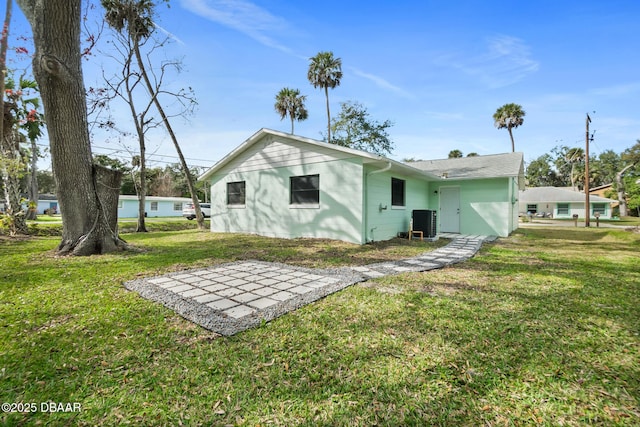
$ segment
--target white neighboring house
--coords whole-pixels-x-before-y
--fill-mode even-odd
[[[182,211],[184,206],[191,202],[191,198],[177,197],[146,196],[145,201],[145,211],[148,217],[163,217],[182,216]],[[138,198],[134,195],[120,195],[118,206],[118,218],[137,218],[138,214]],[[39,197],[37,209],[37,214],[42,215],[48,209],[53,209],[55,213],[59,214],[60,212],[58,201],[55,195],[48,195],[44,194]]]
[[[145,196],[145,212],[147,217],[161,217],[182,216],[183,207],[188,203],[191,203],[191,199],[182,197],[173,197]],[[134,195],[120,195],[118,206],[118,218],[138,218],[138,198]]]
[[[554,218],[572,218],[574,214],[581,218],[585,218],[585,207],[586,197],[584,193],[556,187],[531,187],[519,192],[519,211],[521,215],[530,213],[534,215],[540,215],[544,214]],[[617,203],[616,200],[590,195],[589,199],[590,209],[590,218],[595,218],[595,214],[598,213],[601,219],[611,219],[612,215],[612,204]]]

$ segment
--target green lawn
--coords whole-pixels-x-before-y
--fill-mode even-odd
[[[171,231],[196,229],[197,225],[196,221],[190,221],[182,217],[151,217],[145,219],[145,225],[148,231]],[[48,216],[50,215],[39,215],[36,221],[27,221],[28,230],[31,235],[46,236],[62,236],[62,219],[60,215]],[[137,225],[137,218],[119,218],[118,223],[120,233],[135,232]],[[209,220],[207,219],[205,223],[209,228]],[[0,236],[4,230],[0,229]]]
[[[186,321],[172,312],[123,288],[122,282],[139,277],[241,259],[258,259],[314,267],[362,264],[412,255],[442,245],[398,240],[385,244],[359,246],[328,241],[272,239],[241,235],[223,235],[191,230],[124,235],[140,251],[82,258],[58,258],[52,252],[59,240],[49,236],[14,241],[0,237],[0,402],[36,403],[36,413],[0,413],[0,422],[7,425],[280,425],[284,426],[515,425],[640,425],[640,234],[616,229],[524,228],[510,237],[485,246],[473,260],[441,270],[388,277],[356,285],[252,330],[225,339]],[[81,405],[81,412],[43,414],[41,404],[48,401]]]

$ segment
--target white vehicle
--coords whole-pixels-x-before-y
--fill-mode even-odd
[[[182,216],[189,220],[192,220],[196,218],[195,209],[193,203],[187,203],[184,207],[182,212]],[[211,217],[211,207],[210,203],[200,203],[200,208],[202,213],[205,218]]]

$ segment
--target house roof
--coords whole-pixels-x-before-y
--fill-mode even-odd
[[[538,202],[585,202],[586,195],[584,193],[555,187],[532,187],[519,192],[519,201],[529,203]],[[612,203],[617,201],[615,200],[592,195],[589,196],[590,202],[603,203]]]
[[[597,191],[605,189],[608,189],[613,187],[613,184],[611,183],[607,184],[606,184],[595,187],[590,187],[589,190],[591,192]]]
[[[523,153],[517,152],[511,153],[468,157],[414,162],[410,163],[415,167],[429,172],[439,176],[445,175],[450,179],[461,179],[492,178],[503,177],[517,177],[524,172]]]
[[[389,159],[383,156],[332,144],[308,138],[264,128],[258,131],[200,176],[198,180],[206,180],[266,135],[271,135],[304,143],[309,145],[344,153],[361,158],[365,164],[376,164],[387,167],[392,171],[396,171],[430,180],[439,181],[445,179],[468,179],[510,177],[519,177],[519,187],[524,189],[524,162],[522,153],[512,153],[451,159],[423,161],[418,162],[404,163]]]
[[[413,176],[418,176],[425,179],[432,180],[438,180],[441,178],[434,175],[429,172],[404,163],[400,162],[375,154],[370,153],[365,151],[357,150],[304,137],[273,130],[264,128],[258,131],[200,176],[198,180],[205,180],[217,172],[265,136],[270,135],[299,142],[313,146],[348,154],[352,156],[361,158],[365,164],[378,164],[382,167],[388,166],[390,170],[397,171]]]

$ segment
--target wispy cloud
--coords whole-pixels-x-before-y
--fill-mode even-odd
[[[268,47],[274,48],[302,59],[308,61],[310,57],[298,55],[288,47],[278,42],[271,34],[291,28],[285,19],[272,14],[267,10],[253,3],[243,0],[181,0],[181,5],[191,12],[211,21],[240,32]],[[378,76],[365,72],[349,66],[349,71],[358,76],[370,80],[379,87],[407,98],[414,98],[414,95]]]
[[[633,82],[627,83],[614,85],[606,87],[598,88],[592,90],[591,93],[595,95],[602,96],[626,96],[632,93],[640,91],[640,82]]]
[[[181,0],[182,7],[211,21],[238,31],[266,46],[280,50],[287,53],[292,53],[288,47],[277,42],[269,33],[275,31],[281,31],[289,25],[285,20],[270,13],[266,10],[250,2],[242,0]]]
[[[377,86],[381,88],[395,93],[403,97],[412,99],[416,97],[411,93],[399,87],[392,84],[386,80],[381,77],[365,72],[354,67],[347,67],[347,69],[357,76],[367,79],[371,81]]]
[[[452,67],[460,70],[466,74],[476,77],[490,88],[497,88],[510,85],[521,80],[539,69],[539,63],[533,59],[529,48],[522,39],[510,36],[500,35],[486,39],[485,51],[477,55],[465,56],[458,54],[449,54],[441,56],[436,62],[440,65]]]

